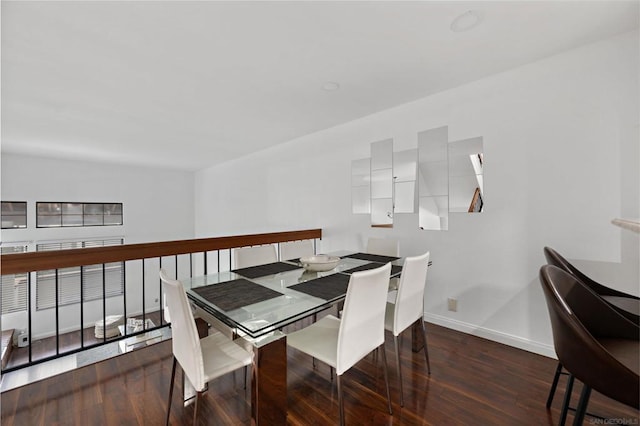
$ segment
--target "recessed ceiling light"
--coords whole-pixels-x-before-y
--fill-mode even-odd
[[[334,91],[339,90],[340,86],[339,83],[335,82],[327,81],[329,82],[325,82],[322,86],[322,89],[326,91]]]
[[[450,26],[451,31],[456,32],[461,32],[468,31],[476,27],[482,22],[483,16],[481,12],[477,10],[468,10],[454,19]]]

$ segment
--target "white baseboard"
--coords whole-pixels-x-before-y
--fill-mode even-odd
[[[445,317],[440,315],[425,313],[424,317],[425,321],[448,328],[486,339],[527,351],[555,359],[557,359],[554,347],[551,345],[545,344],[495,330]]]

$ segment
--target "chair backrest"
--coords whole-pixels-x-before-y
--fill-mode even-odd
[[[172,340],[172,346],[173,354],[179,363],[191,383],[197,391],[203,390],[205,386],[204,377],[204,367],[201,347],[199,337],[192,312],[185,293],[184,288],[181,282],[168,277],[165,270],[161,268],[160,273],[160,277],[164,285],[164,289],[166,296],[167,305],[171,318]]]
[[[398,286],[394,311],[393,334],[396,335],[407,328],[418,319],[424,315],[424,296],[430,253],[426,252],[425,254],[413,257],[407,257],[405,260]]]
[[[547,264],[555,266],[572,275],[573,275],[598,294],[602,296],[614,296],[638,299],[638,297],[619,291],[603,285],[591,279],[583,273],[552,248],[548,247],[544,247],[544,253],[547,263]]]
[[[314,248],[312,240],[303,240],[299,241],[293,241],[285,242],[280,244],[280,260],[287,260],[294,259],[302,257],[314,255]]]
[[[544,293],[551,321],[555,351],[561,364],[578,379],[600,393],[636,408],[640,405],[640,384],[638,374],[630,369],[614,357],[599,343],[598,339],[622,339],[637,343],[639,330],[637,326],[614,310],[595,293],[575,277],[552,265],[544,265],[540,271],[540,280]]]
[[[258,246],[237,248],[233,250],[234,256],[234,269],[239,269],[276,262],[277,262],[277,255],[275,246],[271,244]]]
[[[390,277],[391,265],[387,263],[379,268],[353,273],[350,277],[339,330],[337,349],[336,374],[340,375],[373,350],[384,343],[384,324],[386,301]]]
[[[374,237],[368,239],[366,250],[366,253],[387,256],[399,257],[399,241],[395,239],[387,238],[372,238]]]

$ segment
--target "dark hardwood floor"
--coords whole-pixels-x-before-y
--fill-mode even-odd
[[[561,380],[551,411],[545,408],[546,397],[556,364],[554,360],[437,326],[428,324],[429,347],[432,375],[427,375],[423,353],[411,353],[409,331],[402,342],[402,360],[406,407],[399,407],[397,381],[392,340],[390,335],[386,345],[394,415],[387,414],[381,358],[370,355],[344,375],[346,424],[356,425],[556,425],[558,421],[565,380]],[[64,425],[159,425],[164,423],[171,369],[171,343],[167,341],[1,394],[1,422],[3,426]],[[311,358],[290,348],[288,358],[288,423],[292,425],[334,425],[339,421],[335,382],[330,379],[328,366],[319,363],[313,368]],[[220,425],[250,425],[250,388],[243,389],[243,374],[241,370],[212,382],[200,405],[199,424]],[[593,392],[589,412],[612,419],[607,423],[586,417],[585,424],[638,424],[639,412]],[[176,425],[191,424],[193,406],[183,407],[180,401],[181,385],[177,386],[173,399],[171,423]],[[574,406],[582,385],[575,385]],[[574,419],[570,412],[568,422]]]

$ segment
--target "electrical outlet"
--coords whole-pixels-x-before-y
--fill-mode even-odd
[[[448,305],[448,310],[451,311],[456,312],[457,310],[457,299],[453,298],[449,298],[447,299]]]

